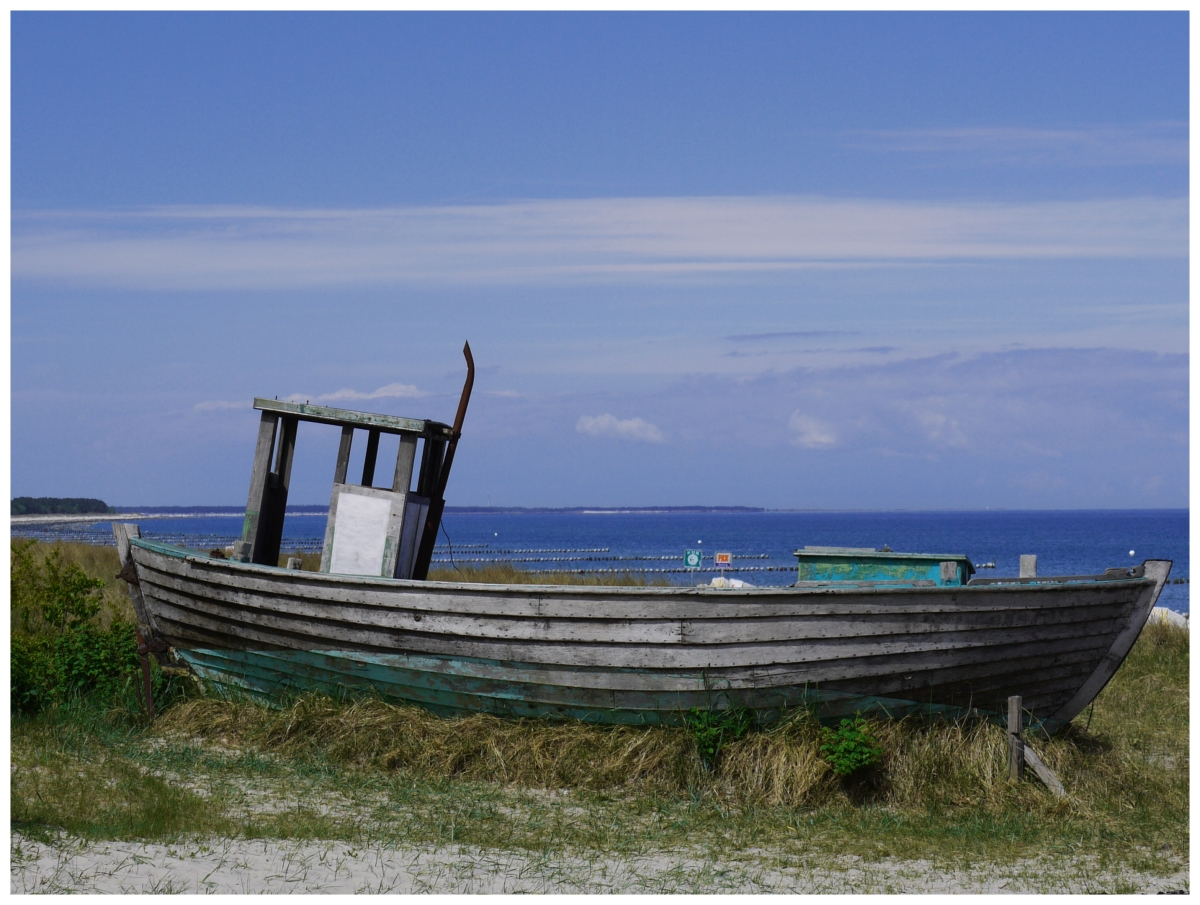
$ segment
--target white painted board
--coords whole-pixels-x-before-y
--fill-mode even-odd
[[[333,573],[379,576],[381,572],[391,504],[389,499],[359,494],[342,492],[338,497],[334,529],[333,551],[329,571]]]

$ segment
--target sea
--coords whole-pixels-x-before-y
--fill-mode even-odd
[[[784,586],[796,580],[794,551],[807,545],[882,548],[900,552],[966,554],[976,566],[978,577],[1017,576],[1021,554],[1035,554],[1040,575],[1087,575],[1112,567],[1135,565],[1148,558],[1173,560],[1170,582],[1164,589],[1158,605],[1189,614],[1189,510],[969,511],[775,511],[531,510],[447,509],[434,558],[439,567],[509,562],[520,568],[595,574],[633,572],[682,584],[707,583],[719,573],[758,586]],[[143,537],[196,549],[225,548],[240,536],[243,513],[234,507],[196,511],[161,508],[120,518],[140,523]],[[321,548],[326,519],[323,507],[297,507],[285,516],[283,551],[313,551]],[[111,521],[11,526],[12,535],[112,544]],[[700,568],[686,568],[684,557],[689,550],[701,553]],[[729,568],[715,566],[716,553],[731,553]]]

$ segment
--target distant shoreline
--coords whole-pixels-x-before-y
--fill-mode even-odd
[[[773,509],[744,506],[676,506],[614,507],[592,506],[564,507],[445,506],[445,513],[460,515],[523,515],[559,514],[602,515],[753,514],[812,513],[836,514],[891,513],[998,513],[1094,513],[1117,512],[1188,513],[1189,507],[1175,507],[1124,509],[1014,509],[998,508],[976,509],[829,509],[815,508]],[[70,514],[46,514],[10,516],[10,524],[21,524],[111,521],[115,520],[239,516],[245,512],[244,506],[153,506],[139,507],[117,506],[114,513]],[[287,515],[325,516],[329,510],[326,504],[287,506]]]

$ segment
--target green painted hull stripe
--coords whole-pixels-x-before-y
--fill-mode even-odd
[[[765,722],[775,718],[785,709],[809,706],[824,722],[859,713],[897,718],[909,715],[943,716],[951,719],[974,715],[1000,720],[1001,714],[894,698],[827,691],[814,686],[796,686],[773,689],[705,689],[703,677],[695,677],[695,689],[655,693],[584,688],[505,681],[472,675],[470,662],[404,655],[368,654],[356,651],[220,650],[199,648],[176,653],[203,677],[218,684],[235,686],[272,701],[292,693],[319,691],[336,696],[372,694],[417,705],[446,716],[483,712],[513,717],[548,717],[617,724],[680,724],[685,712],[694,707],[723,707],[741,703],[752,707]],[[607,707],[596,699],[608,697]]]

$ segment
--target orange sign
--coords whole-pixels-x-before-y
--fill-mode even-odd
[[[719,568],[724,567],[731,567],[732,554],[729,552],[717,552],[714,556],[715,565]]]

